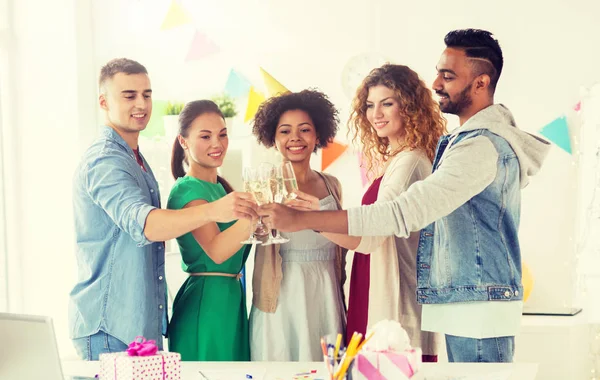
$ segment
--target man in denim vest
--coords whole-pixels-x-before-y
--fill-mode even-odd
[[[85,360],[98,360],[99,353],[124,351],[129,343],[139,336],[155,340],[162,349],[162,335],[166,334],[167,318],[164,241],[175,238],[211,222],[226,222],[242,217],[252,217],[255,213],[250,194],[233,192],[215,202],[178,210],[161,210],[158,184],[147,162],[140,153],[138,145],[139,133],[146,128],[152,112],[151,87],[146,68],[137,62],[127,59],[114,59],[101,68],[99,84],[100,88],[99,104],[104,112],[105,122],[99,137],[86,151],[75,173],[73,185],[73,196],[78,274],[77,282],[70,294],[69,316],[70,336],[80,357]]]
[[[437,65],[438,75],[432,87],[440,98],[441,111],[459,116],[460,127],[440,139],[433,165],[433,174],[412,186],[405,192],[392,201],[340,211],[298,211],[279,205],[264,206],[258,212],[268,224],[283,231],[293,231],[307,228],[350,235],[348,239],[357,236],[392,236],[407,237],[411,231],[421,230],[417,259],[417,299],[422,305],[422,330],[445,333],[449,361],[454,362],[512,362],[514,352],[514,337],[520,326],[523,291],[521,280],[521,256],[518,235],[522,189],[529,183],[529,178],[538,172],[550,146],[547,142],[518,129],[509,110],[501,104],[494,104],[494,92],[503,67],[502,51],[496,39],[488,31],[470,29],[452,31],[445,36],[446,47]]]

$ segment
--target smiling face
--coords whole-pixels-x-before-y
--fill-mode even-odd
[[[400,106],[394,91],[388,87],[380,84],[369,88],[366,103],[366,115],[367,119],[376,132],[379,138],[388,138],[392,144],[396,141],[400,140],[404,134],[403,124],[400,112]]]
[[[305,111],[299,110],[290,110],[283,113],[279,119],[275,135],[275,143],[276,147],[286,161],[298,162],[310,160],[310,155],[314,152],[317,142],[317,135],[313,120]]]
[[[147,74],[132,74],[118,73],[105,82],[99,99],[101,108],[105,111],[106,123],[119,132],[123,134],[136,134],[145,129],[150,119],[152,108],[152,101],[151,96],[152,92],[149,78]]]
[[[432,87],[436,93],[440,98],[439,102],[441,111],[445,113],[455,114],[459,117],[470,113],[473,102],[473,80],[472,65],[469,63],[468,58],[463,50],[451,48],[447,48],[443,53],[438,63],[437,68],[438,73]]]
[[[198,166],[204,169],[216,169],[222,165],[228,148],[228,139],[227,130],[224,119],[219,115],[215,113],[204,113],[194,119],[187,132],[187,137],[179,136],[179,141],[186,153],[190,166]]]

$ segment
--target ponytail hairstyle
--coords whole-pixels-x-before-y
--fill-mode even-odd
[[[200,116],[207,113],[215,113],[224,119],[223,114],[219,108],[213,101],[207,100],[196,100],[186,104],[179,115],[179,127],[178,134],[185,138],[188,137],[189,128],[195,119]],[[179,142],[177,136],[173,144],[171,162],[171,171],[173,176],[176,180],[186,175],[183,164],[189,165],[188,159],[183,148]],[[234,191],[231,185],[221,176],[217,176],[217,182],[221,184],[227,193]]]

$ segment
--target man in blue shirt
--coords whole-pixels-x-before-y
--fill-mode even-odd
[[[152,112],[151,87],[146,68],[137,62],[127,59],[114,59],[101,68],[99,82],[100,91],[99,102],[105,116],[105,123],[98,138],[85,153],[75,173],[73,185],[73,196],[78,274],[77,282],[70,294],[69,316],[70,324],[70,336],[80,357],[85,360],[98,360],[99,353],[123,351],[138,336],[156,340],[158,346],[162,349],[162,335],[166,334],[167,318],[167,304],[165,276],[164,241],[175,238],[211,222],[225,222],[244,217],[255,217],[254,205],[250,194],[233,192],[215,202],[179,210],[160,210],[160,196],[157,182],[147,162],[139,152],[138,143],[139,134],[148,124]]]

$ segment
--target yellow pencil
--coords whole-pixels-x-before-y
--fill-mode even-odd
[[[337,337],[336,342],[334,353],[334,362],[337,361],[337,357],[339,352],[340,345],[341,345],[342,336],[343,335],[338,333]]]
[[[358,345],[362,338],[362,334],[355,332],[352,337],[349,343],[343,358],[343,360],[340,364],[338,371],[334,374],[334,378],[339,379],[337,380],[342,380],[343,376],[346,372],[356,354]]]
[[[371,332],[366,339],[365,338],[359,346],[357,350],[358,353],[363,347],[368,340],[372,338],[371,337],[374,335],[374,332]]]

